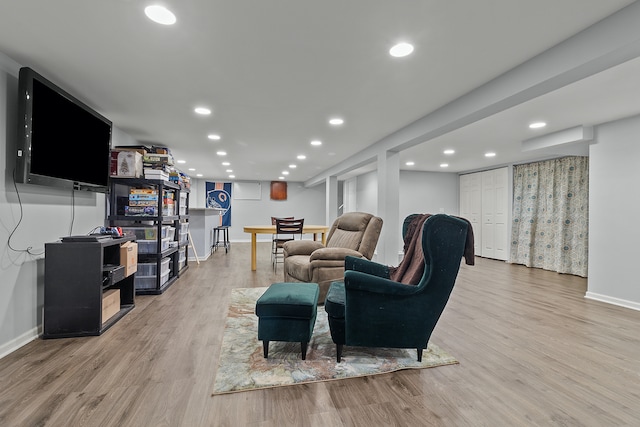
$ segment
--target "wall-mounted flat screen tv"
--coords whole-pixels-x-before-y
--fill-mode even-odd
[[[27,66],[19,70],[18,133],[16,176],[16,182],[102,192],[107,193],[110,173],[110,158],[112,122]]]

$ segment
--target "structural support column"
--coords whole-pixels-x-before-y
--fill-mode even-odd
[[[337,175],[327,177],[326,182],[326,211],[325,216],[327,225],[331,225],[337,217],[338,213],[338,184]]]
[[[398,254],[401,247],[401,227],[399,201],[400,169],[398,152],[387,151],[378,155],[378,210],[377,215],[383,219],[383,223],[382,232],[377,247],[377,256],[376,261],[382,264],[398,266]]]

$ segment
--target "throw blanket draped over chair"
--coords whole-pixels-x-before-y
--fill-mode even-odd
[[[415,285],[421,279],[424,272],[424,256],[420,240],[422,233],[422,228],[425,221],[432,214],[411,214],[405,220],[403,226],[404,246],[403,251],[404,255],[400,264],[396,267],[390,266],[389,269],[390,279],[397,282]],[[466,265],[474,265],[475,261],[474,246],[474,236],[472,227],[469,221],[464,218],[457,217],[467,222],[468,226],[464,251],[464,257]]]

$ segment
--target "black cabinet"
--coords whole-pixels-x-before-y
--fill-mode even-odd
[[[100,335],[115,323],[135,306],[134,289],[135,274],[125,277],[120,265],[121,244],[133,239],[127,238],[109,238],[95,241],[45,243],[45,252],[44,315],[43,321],[44,327],[43,338],[57,338]]]
[[[135,290],[136,294],[161,294],[178,279],[180,275],[188,266],[187,256],[188,252],[188,214],[189,192],[176,183],[170,181],[133,178],[112,178],[110,188],[108,225],[122,227],[127,235],[135,236],[138,246],[138,269],[136,277]]]

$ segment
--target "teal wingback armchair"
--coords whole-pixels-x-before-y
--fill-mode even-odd
[[[462,219],[444,214],[436,214],[423,219],[423,225],[415,231],[415,245],[421,245],[412,252],[414,257],[420,257],[418,265],[423,272],[417,284],[407,284],[390,279],[395,271],[390,267],[360,258],[346,257],[344,282],[332,281],[325,303],[332,339],[337,347],[337,362],[341,361],[343,346],[381,347],[388,348],[416,348],[418,361],[422,361],[422,353],[427,344],[453,289],[464,253],[469,223]],[[406,233],[410,222],[416,216],[408,216],[403,225],[403,232]],[[416,265],[415,259],[406,259],[410,265]],[[405,251],[408,244],[405,238]]]

